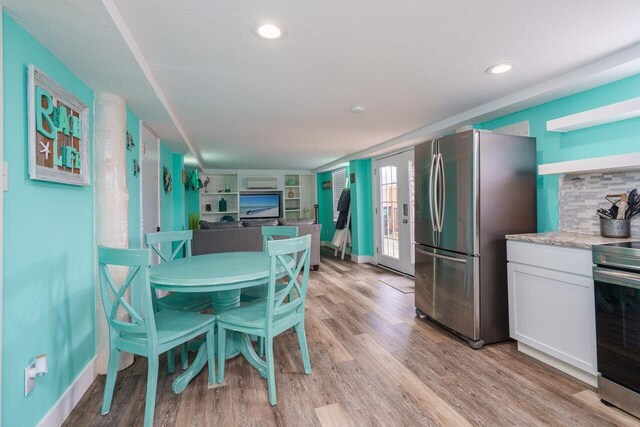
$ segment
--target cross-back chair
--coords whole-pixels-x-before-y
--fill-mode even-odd
[[[231,331],[257,336],[265,340],[266,358],[259,363],[259,372],[267,378],[269,401],[271,405],[277,404],[273,344],[274,337],[293,327],[297,334],[305,373],[310,375],[311,371],[304,324],[304,311],[309,275],[311,235],[284,240],[268,241],[267,252],[270,258],[270,274],[267,289],[267,297],[222,313],[217,316],[218,332],[218,383],[224,382],[225,344],[226,332]],[[281,292],[276,291],[277,278],[281,270],[284,270],[287,283]],[[255,352],[252,347],[249,352]]]
[[[298,237],[298,227],[292,226],[263,226],[261,229],[263,245],[263,252],[267,253],[267,243],[274,240],[279,237],[282,238],[293,238]],[[266,297],[267,293],[267,285],[262,285],[260,286],[256,286],[244,289],[241,292],[241,301],[245,302],[249,302]],[[276,287],[276,292],[278,292],[284,288],[279,283]]]
[[[183,231],[174,231],[151,233],[145,234],[145,244],[159,256],[161,262],[167,262],[173,260],[184,252],[184,257],[189,257],[193,254],[191,244],[193,236],[193,231],[189,230]],[[211,298],[209,294],[205,293],[171,293],[165,296],[158,298],[154,291],[152,294],[155,310],[169,309],[194,312],[200,312],[211,307]],[[185,370],[188,366],[188,345],[184,344],[181,349],[181,367]],[[168,369],[170,373],[174,372],[175,366],[175,361],[174,352],[172,349],[168,354]]]
[[[207,350],[212,355],[208,358],[209,368],[209,383],[213,384],[215,380],[214,351],[214,337],[215,317],[212,315],[166,309],[158,312],[154,311],[149,275],[149,269],[151,265],[151,251],[147,249],[118,249],[98,246],[98,257],[99,281],[102,301],[109,328],[109,361],[101,411],[102,416],[110,412],[113,393],[122,351],[148,357],[148,371],[144,423],[145,427],[153,426],[159,359],[159,355],[202,334],[206,335]],[[128,274],[120,284],[111,271],[113,267],[128,268]],[[128,290],[133,299],[130,304],[125,298]],[[123,317],[118,313],[127,315]]]

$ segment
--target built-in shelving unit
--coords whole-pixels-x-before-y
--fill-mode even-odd
[[[582,112],[550,120],[546,122],[547,131],[560,132],[567,132],[618,121],[640,117],[640,97],[639,97]]]
[[[570,161],[544,164],[538,166],[538,175],[571,174],[579,174],[603,172],[609,172],[627,170],[640,170],[640,153],[629,154],[601,157]]]
[[[200,190],[200,208],[201,218],[210,222],[217,222],[227,215],[232,216],[235,220],[239,220],[239,198],[237,174],[231,173],[206,174],[210,181],[206,188]],[[220,210],[220,203],[223,198],[227,206],[225,211]]]
[[[239,220],[240,195],[244,193],[277,192],[281,194],[282,206],[281,216],[287,219],[313,218],[315,214],[314,204],[316,203],[316,186],[315,175],[308,171],[230,170],[205,170],[201,175],[204,181],[208,176],[210,180],[205,193],[205,189],[200,189],[200,211],[202,219],[212,222],[218,222],[224,215],[231,215],[234,219]],[[260,189],[250,188],[247,183],[248,178],[251,182],[256,179],[274,180],[274,188],[266,189]],[[227,203],[227,210],[222,213],[219,208],[219,202],[223,197]],[[207,212],[207,205],[211,206]]]

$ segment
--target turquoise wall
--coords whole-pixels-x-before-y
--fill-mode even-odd
[[[634,76],[550,102],[475,126],[481,129],[493,129],[526,120],[529,120],[531,136],[537,137],[537,163],[541,164],[636,152],[640,152],[640,119],[632,119],[564,133],[546,132],[546,121],[640,96],[640,74]],[[558,200],[558,176],[542,176],[537,179],[537,194],[538,232],[557,230],[559,217]]]
[[[182,172],[184,165],[184,158],[182,153],[173,152],[161,141],[160,146],[160,195],[161,229],[164,231],[181,230],[187,229],[187,220],[185,214],[185,188],[182,182]],[[171,171],[172,177],[172,190],[169,194],[164,192],[162,167],[166,167]]]
[[[173,195],[173,207],[174,211],[173,216],[173,230],[182,230],[187,229],[188,224],[185,216],[185,212],[184,208],[185,204],[185,186],[182,180],[182,175],[184,160],[183,154],[179,153],[172,153],[172,174],[174,178]]]
[[[332,207],[333,194],[331,189],[322,189],[322,181],[331,181],[331,172],[317,173],[317,186],[318,208],[318,223],[322,224],[321,237],[321,241],[331,242],[335,233],[335,224],[333,220],[333,205]]]
[[[371,171],[372,163],[371,159],[362,159],[349,162],[349,172],[355,174],[355,183],[351,183],[352,211],[352,253],[361,256],[374,256],[374,224],[373,201],[373,183]]]
[[[127,130],[133,137],[135,146],[131,151],[127,150],[126,155],[126,169],[127,173],[126,178],[127,188],[129,195],[129,221],[128,225],[129,237],[129,244],[131,248],[142,248],[141,231],[141,175],[134,176],[133,171],[133,163],[135,158],[139,163],[141,159],[140,120],[134,113],[127,108]]]
[[[2,399],[2,426],[32,426],[38,423],[95,355],[94,255],[94,220],[93,187],[82,187],[30,180],[28,172],[27,135],[27,67],[31,62],[89,106],[89,123],[93,125],[93,91],[7,15],[3,12],[4,86],[4,159],[9,165],[9,191],[4,194],[3,224],[4,234],[4,259]],[[49,373],[37,380],[36,388],[28,397],[24,397],[24,370],[34,356],[47,352]],[[93,158],[92,140],[90,151]]]
[[[166,145],[161,142],[160,145],[160,172],[159,176],[160,194],[160,212],[161,216],[160,221],[161,231],[170,231],[174,229],[174,204],[173,199],[174,193],[173,189],[170,193],[166,193],[163,187],[163,171],[165,167],[172,171],[173,185],[175,189],[176,183],[176,178],[173,173],[173,153]]]
[[[373,188],[371,170],[371,159],[363,159],[350,162],[347,168],[347,176],[349,180],[350,173],[355,173],[356,180],[354,184],[347,184],[351,186],[352,243],[351,254],[363,256],[373,256],[374,249],[373,223],[374,219],[372,207],[373,199]],[[322,190],[322,181],[331,181],[332,175],[330,171],[317,174],[318,214],[318,221],[322,226],[321,240],[330,242],[333,238],[335,231],[335,224],[333,220],[333,190]]]
[[[188,228],[189,215],[195,214],[200,215],[199,191],[185,191],[185,220]],[[195,169],[193,168],[186,168],[187,174],[192,173]]]

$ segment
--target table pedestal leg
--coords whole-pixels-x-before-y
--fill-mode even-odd
[[[214,314],[219,314],[234,308],[240,306],[240,290],[231,290],[218,292],[212,294],[212,305],[214,310]],[[226,348],[226,360],[235,357],[240,354],[240,351],[237,344],[236,334],[231,332],[227,333],[225,346]],[[217,329],[216,331],[216,337],[217,335]]]
[[[239,334],[232,332],[228,332],[226,339],[226,359],[230,359],[242,353],[253,366],[257,368],[261,375],[266,376],[266,368],[260,365],[258,361],[260,360],[255,353],[249,339],[243,334]],[[204,340],[200,345],[196,357],[191,365],[179,376],[173,382],[172,389],[175,394],[179,394],[186,388],[189,383],[203,368],[207,361],[207,350]],[[215,315],[236,307],[240,306],[240,290],[231,290],[212,293],[212,304]]]
[[[188,369],[175,379],[172,384],[172,390],[176,395],[184,391],[191,380],[202,370],[205,365],[207,361],[207,353],[206,344],[203,342],[200,347],[196,356],[196,357]]]

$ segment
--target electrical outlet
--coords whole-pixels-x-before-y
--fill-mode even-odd
[[[29,395],[31,391],[35,388],[35,378],[31,378],[30,374],[36,367],[36,361],[34,361],[26,367],[24,372],[25,386],[24,395],[27,396]]]

